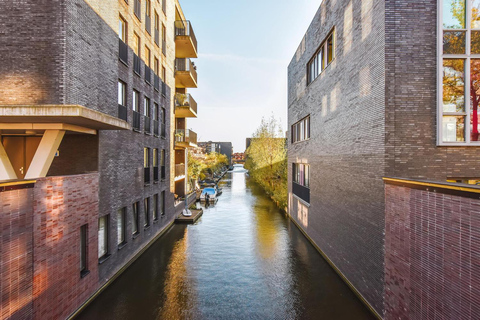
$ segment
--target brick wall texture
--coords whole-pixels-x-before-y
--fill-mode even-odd
[[[32,235],[33,223],[33,188],[28,188],[3,192],[0,192],[0,319],[31,319],[33,315],[32,291],[33,289],[32,285],[33,269],[32,263],[33,259],[33,239]]]
[[[437,83],[437,0],[328,0],[323,1],[288,68],[288,127],[309,114],[311,119],[311,140],[289,145],[289,212],[329,258],[379,314],[383,314],[384,284],[384,254],[385,208],[383,176],[392,176],[443,181],[453,177],[478,177],[479,168],[480,147],[440,147],[436,146],[437,132]],[[317,79],[307,86],[307,63],[334,27],[336,57]],[[306,206],[292,194],[291,166],[293,162],[310,164],[310,204]]]
[[[385,253],[385,319],[476,319],[480,313],[480,285],[477,277],[480,272],[480,256],[478,249],[480,242],[480,200],[472,198],[414,189],[408,187],[385,184],[386,210]]]

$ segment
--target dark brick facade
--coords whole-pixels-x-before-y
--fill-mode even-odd
[[[480,313],[480,293],[478,275],[480,271],[480,256],[478,249],[480,242],[480,201],[476,192],[474,198],[463,195],[444,194],[441,189],[427,191],[406,186],[392,185],[387,182],[385,186],[386,212],[385,251],[385,319],[476,319]]]

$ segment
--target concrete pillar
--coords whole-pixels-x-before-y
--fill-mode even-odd
[[[45,130],[45,132],[40,143],[31,163],[29,168],[25,176],[25,179],[33,179],[43,177],[45,177],[49,169],[62,140],[65,133],[65,130]]]

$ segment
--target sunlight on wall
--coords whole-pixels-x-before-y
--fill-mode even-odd
[[[308,227],[308,208],[304,205],[298,200],[297,213],[297,218],[300,223],[301,223],[304,228]]]
[[[305,35],[302,40],[297,50],[296,55],[296,62],[298,62],[300,60],[304,53],[306,49],[306,35]]]
[[[366,96],[371,94],[371,89],[372,85],[370,67],[366,66],[367,67],[362,68],[359,73],[359,77],[360,95],[362,96]]]
[[[362,40],[365,40],[371,32],[372,30],[372,6],[373,0],[362,0],[361,14],[362,28]]]
[[[351,1],[346,8],[344,12],[344,22],[343,31],[344,51],[344,55],[345,55],[352,49],[353,39],[353,6]]]
[[[321,9],[321,21],[322,25],[325,24],[326,18],[326,6],[322,6]]]
[[[0,78],[0,104],[8,104],[21,105],[42,103],[46,97],[45,90],[38,86],[44,86],[45,80],[37,76],[18,73],[14,74],[8,75],[2,75]]]
[[[326,117],[328,112],[328,99],[327,95],[324,95],[322,98],[322,117]]]
[[[337,109],[337,100],[339,89],[339,83],[337,83],[335,87],[332,90],[330,94],[330,112],[335,112]]]

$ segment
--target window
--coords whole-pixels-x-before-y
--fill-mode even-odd
[[[153,197],[153,221],[157,221],[158,219],[158,194],[155,194]]]
[[[328,36],[325,41],[321,44],[319,48],[315,53],[312,58],[307,65],[307,85],[317,78],[322,72],[333,60],[335,55],[334,44],[334,30]]]
[[[119,209],[117,213],[117,244],[119,247],[125,244],[126,242],[126,207]]]
[[[439,70],[438,97],[439,104],[438,109],[440,114],[438,127],[439,131],[438,144],[479,144],[480,138],[479,134],[480,130],[479,120],[480,116],[479,104],[480,100],[480,0],[460,0],[454,1],[442,0],[442,9],[443,15],[439,32],[443,42],[438,49],[439,55],[439,61],[438,65],[443,67]]]
[[[157,57],[154,57],[154,71],[156,75],[159,75],[159,61]]]
[[[141,4],[140,0],[134,0],[134,13],[135,15],[138,19],[139,21],[141,18]]]
[[[166,28],[164,24],[162,22],[162,41],[164,41],[165,43],[166,39]]]
[[[134,34],[134,45],[133,50],[135,54],[139,57],[140,57],[140,38],[135,32]]]
[[[151,15],[151,4],[150,0],[145,0],[145,13],[147,17],[150,17]]]
[[[158,159],[158,149],[156,148],[154,149],[153,150],[153,158],[154,176],[154,180],[156,183],[159,179],[159,174],[158,169],[159,164]]]
[[[150,67],[151,65],[151,52],[149,48],[147,47],[149,46],[145,46],[145,53],[144,57],[146,66]]]
[[[160,158],[161,174],[161,179],[164,180],[165,178],[166,173],[165,166],[165,149],[162,149],[160,154]]]
[[[127,23],[124,18],[120,16],[119,19],[119,31],[118,29],[119,35],[119,39],[123,41],[125,43],[127,43]]]
[[[108,236],[109,232],[108,227],[109,215],[105,215],[107,216],[100,217],[98,221],[98,258],[100,259],[105,258],[108,254]]]
[[[165,216],[165,191],[162,191],[161,193],[159,209],[160,209],[160,213],[162,217]]]
[[[144,168],[149,168],[150,166],[150,148],[144,148]]]
[[[154,103],[153,110],[153,119],[154,121],[158,121],[159,118],[158,113],[159,111],[159,107],[157,103]]]
[[[161,137],[165,138],[166,136],[166,122],[165,124],[166,118],[166,110],[162,106],[160,114],[161,128]]]
[[[126,85],[123,81],[119,80],[118,83],[118,104],[124,106],[126,106]]]
[[[139,92],[135,90],[133,90],[133,103],[132,108],[133,106],[133,111],[138,112],[139,112],[140,107]]]
[[[160,34],[159,27],[160,23],[159,16],[156,10],[154,12],[154,41],[157,46],[159,46],[159,32]]]
[[[292,124],[291,133],[291,139],[292,143],[293,143],[310,139],[310,116],[308,116],[303,119],[293,125]]]
[[[138,212],[139,202],[135,202],[132,207],[133,207],[132,216],[133,214],[132,229],[132,234],[135,235],[139,234],[139,220]]]
[[[293,170],[292,175],[292,180],[299,185],[309,188],[310,186],[309,181],[310,183],[310,172],[309,165],[305,164],[303,164],[293,163],[292,170]]]
[[[88,226],[87,224],[80,227],[80,274],[82,278],[88,274],[89,273],[88,268]]]
[[[151,113],[150,106],[150,99],[148,97],[144,97],[144,116],[146,117],[150,117],[150,111]]]
[[[150,206],[150,198],[145,198],[144,201],[144,227],[146,228],[150,226],[150,220],[149,216]]]
[[[163,65],[162,67],[162,79],[165,83],[166,81],[166,69]]]

